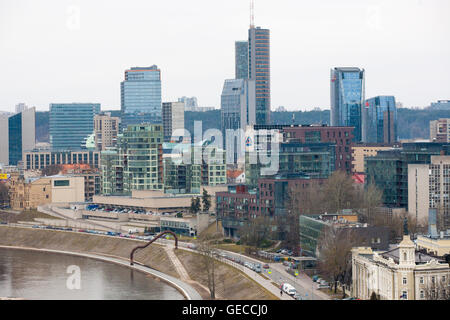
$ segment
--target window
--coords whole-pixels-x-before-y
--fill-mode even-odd
[[[405,277],[403,277],[403,282],[402,280],[403,285],[406,285],[407,283],[407,278]]]
[[[420,298],[423,299],[424,299],[424,292],[422,289],[420,292]]]
[[[424,277],[420,277],[420,281],[419,279],[420,284],[424,284]]]
[[[68,186],[70,185],[70,181],[68,180],[58,180],[54,181],[54,186],[57,187]]]

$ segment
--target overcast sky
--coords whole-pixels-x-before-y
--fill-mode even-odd
[[[123,79],[124,71],[128,67],[158,65],[162,73],[162,101],[173,101],[182,96],[197,96],[200,105],[219,107],[223,81],[234,77],[234,40],[247,40],[249,21],[249,0],[164,0],[0,0],[0,110],[13,111],[16,103],[23,102],[40,110],[47,110],[51,102],[100,102],[103,109],[120,109],[120,83]],[[271,29],[271,66],[272,110],[284,105],[288,110],[329,108],[330,100],[329,78],[330,68],[337,66],[354,66],[366,69],[366,98],[378,95],[393,95],[406,106],[424,106],[439,99],[450,99],[450,0],[255,0],[255,25]]]

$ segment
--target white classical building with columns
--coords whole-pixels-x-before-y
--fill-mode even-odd
[[[443,294],[448,296],[450,271],[449,263],[446,263],[442,260],[416,251],[414,243],[411,240],[409,235],[404,235],[403,239],[397,247],[391,250],[382,252],[374,252],[371,248],[363,247],[352,248],[352,296],[361,299],[370,299],[374,292],[380,300],[422,300],[429,299],[432,294]]]

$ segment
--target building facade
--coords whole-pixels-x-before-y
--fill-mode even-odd
[[[403,143],[401,148],[393,148],[389,150],[378,151],[376,156],[369,157],[365,157],[365,177],[366,184],[374,183],[377,188],[383,191],[383,202],[386,207],[408,208],[408,164],[430,164],[432,155],[450,155],[450,145],[442,143],[416,142],[415,143]]]
[[[379,143],[392,144],[396,142],[398,137],[397,130],[397,110],[395,98],[394,96],[378,96],[367,100],[364,109],[367,114],[366,139],[363,141],[371,143]]]
[[[408,211],[416,217],[419,222],[422,221],[424,225],[428,220],[429,209],[436,209],[441,217],[440,228],[444,230],[450,229],[450,204],[449,200],[450,194],[450,156],[431,156],[431,164],[408,164]]]
[[[94,129],[95,149],[99,151],[106,150],[107,147],[112,147],[116,145],[117,141],[117,136],[119,132],[120,117],[112,117],[110,113],[102,113],[94,116]]]
[[[80,150],[85,142],[86,138],[94,132],[94,118],[96,114],[100,113],[100,104],[86,103],[77,103],[61,104],[53,103],[50,104],[49,127],[50,143],[53,150]]]
[[[57,176],[34,178],[25,178],[18,176],[14,179],[12,179],[10,186],[10,196],[11,208],[15,210],[24,210],[35,209],[40,205],[55,203],[85,202],[85,192],[84,188],[85,184],[83,177],[65,176]]]
[[[24,153],[24,158],[23,163],[24,169],[29,170],[41,170],[49,166],[59,165],[74,164],[87,164],[93,168],[99,168],[100,164],[100,151],[90,151],[86,150],[82,151],[62,151],[40,150],[32,150]]]
[[[330,103],[331,109],[330,120],[331,126],[347,126],[354,127],[354,141],[365,141],[365,127],[366,123],[364,107],[363,103],[365,99],[365,73],[364,69],[348,67],[342,68],[335,68],[331,70],[331,105]]]
[[[270,71],[270,30],[252,26],[248,32],[248,79],[255,81],[256,91],[256,124],[270,124],[271,100]]]
[[[234,162],[237,162],[237,159],[244,150],[239,151],[240,145],[244,139],[243,132],[247,125],[252,125],[256,123],[255,81],[243,79],[237,79],[235,80],[225,80],[224,86],[221,96],[221,126],[224,144],[227,151],[234,150]],[[238,130],[236,145],[232,147],[232,143],[234,145],[234,130]],[[233,130],[230,135],[230,130]]]
[[[352,251],[352,296],[364,300],[369,300],[374,292],[380,300],[416,300],[439,299],[448,294],[450,271],[449,264],[423,253],[417,252],[414,244],[410,239],[409,235],[405,235],[401,243],[394,249],[387,251],[376,252],[370,248],[364,247],[354,248]]]
[[[248,41],[236,41],[235,44],[235,79],[248,79],[248,56],[249,52]]]
[[[35,138],[35,107],[27,109],[13,115],[0,115],[0,164],[17,166],[23,159],[23,153],[34,148],[36,143]]]
[[[430,121],[430,141],[435,142],[450,142],[450,118],[440,118],[442,119]]]
[[[164,142],[171,142],[172,135],[175,131],[179,135],[181,130],[185,130],[184,121],[184,107],[185,107],[183,102],[166,102],[162,104],[162,112],[164,135]],[[181,140],[184,140],[185,133],[181,133],[182,135]]]
[[[161,105],[162,101],[161,94],[161,73],[157,66],[155,65],[149,67],[134,67],[125,71],[124,81],[121,82],[121,108],[123,129],[129,125],[134,124],[148,123],[159,124],[162,122],[162,114]]]
[[[378,151],[391,149],[394,146],[385,145],[381,144],[377,144],[359,143],[361,144],[356,144],[352,146],[352,169],[353,173],[365,173],[364,161],[366,157],[376,156]]]

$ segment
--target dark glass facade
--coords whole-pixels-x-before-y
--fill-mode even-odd
[[[366,142],[373,143],[382,143],[391,144],[397,141],[397,111],[395,97],[391,96],[378,96],[367,100],[365,104],[367,113],[367,131]]]
[[[19,113],[13,116],[8,119],[9,131],[9,137],[8,135],[9,143],[9,165],[17,165],[22,159],[22,113]]]
[[[238,79],[248,79],[248,41],[236,41],[235,44],[235,78]]]
[[[125,78],[121,85],[121,100],[122,126],[125,129],[128,125],[146,123],[158,124],[163,122],[162,121],[161,79],[160,72],[156,65],[149,67],[135,67],[125,71]]]
[[[363,141],[363,133],[365,129],[365,122],[363,109],[363,105],[365,90],[365,73],[364,69],[354,68],[335,68],[331,70],[331,126],[350,126],[355,128],[354,133],[354,141]]]
[[[94,132],[94,116],[100,112],[100,104],[88,103],[71,103],[67,104],[50,104],[50,115],[49,128],[50,140],[53,150],[81,150],[86,138]]]

